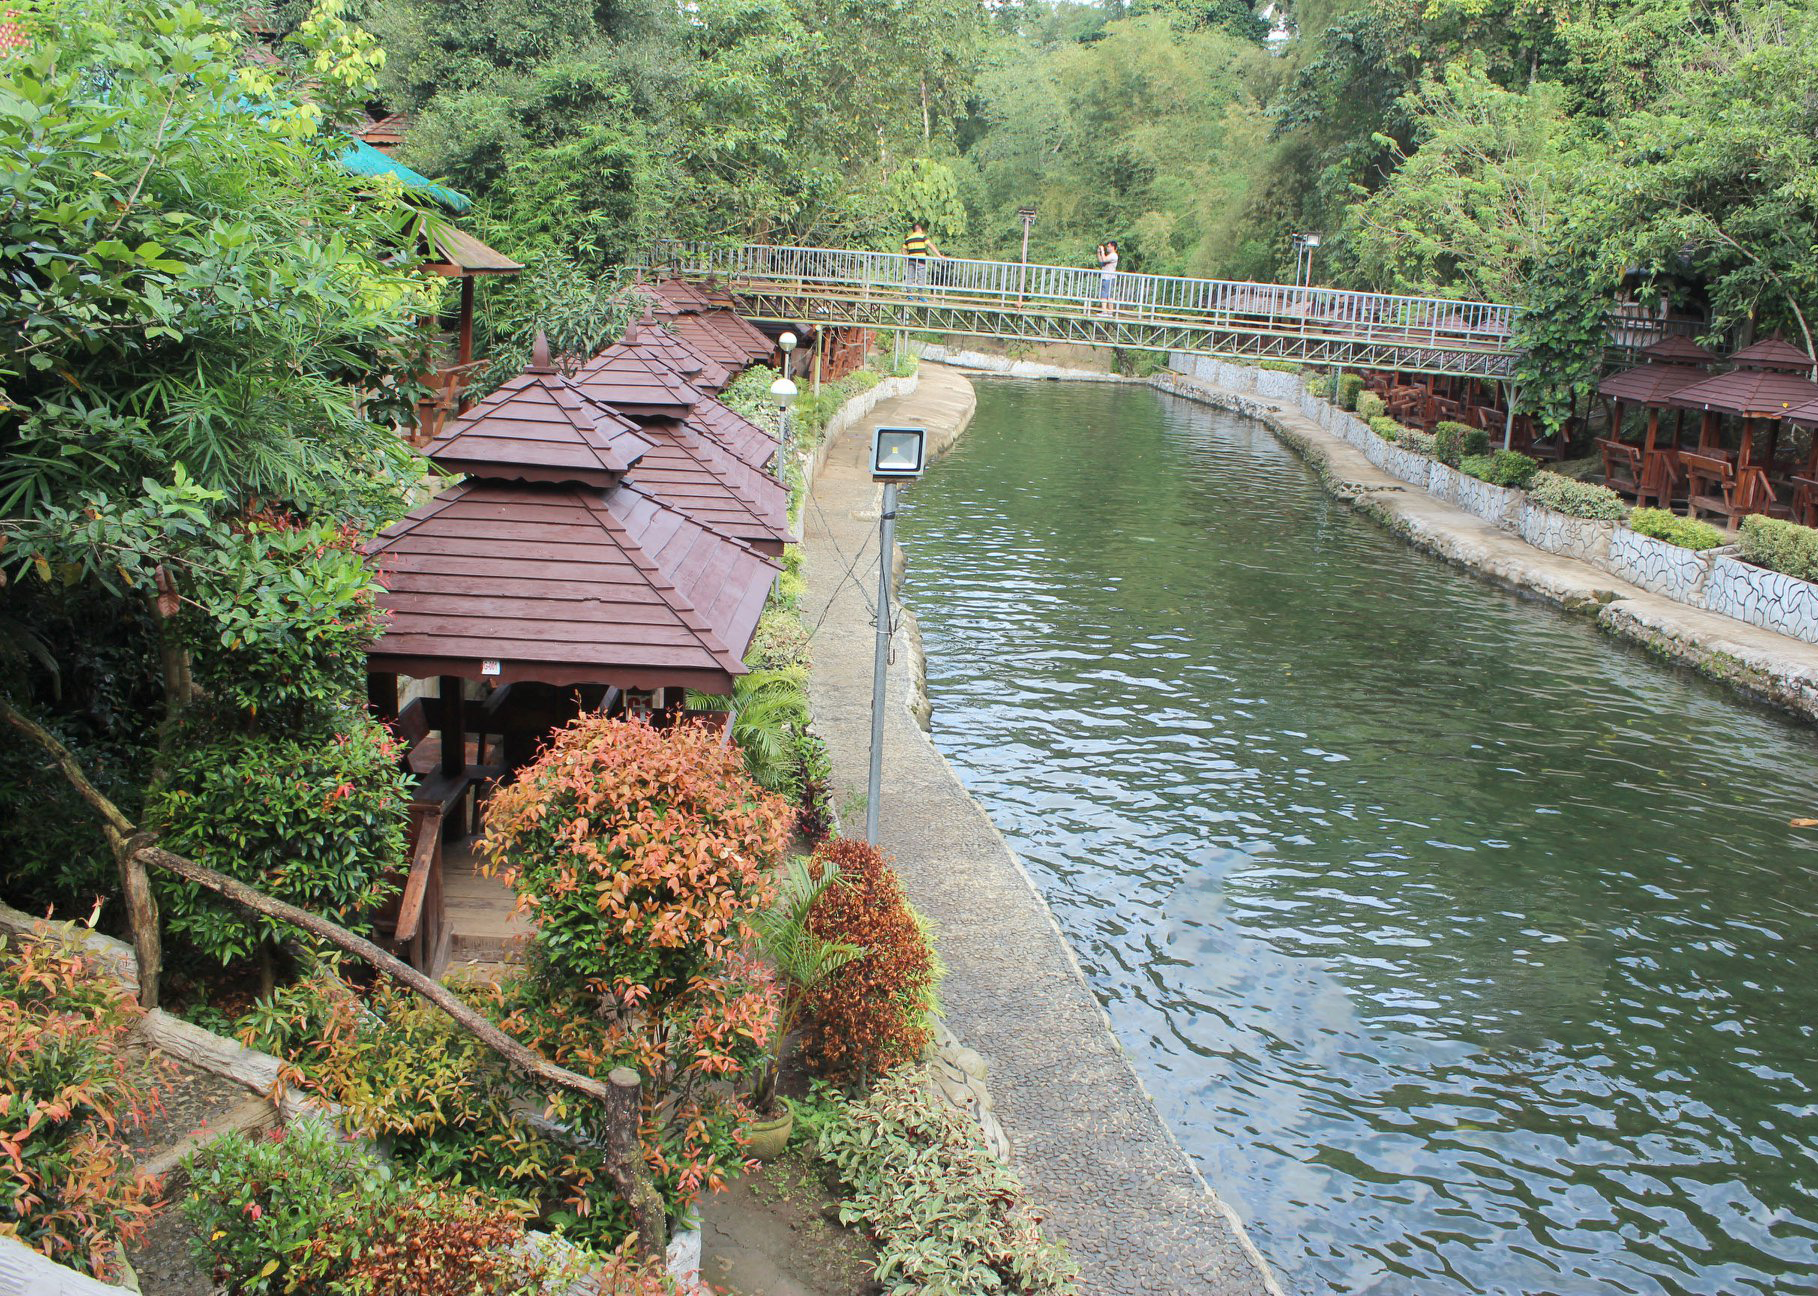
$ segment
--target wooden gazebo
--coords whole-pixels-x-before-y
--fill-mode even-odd
[[[1599,386],[1599,394],[1610,402],[1609,437],[1599,439],[1607,485],[1632,495],[1644,506],[1651,499],[1664,507],[1671,500],[1680,477],[1677,454],[1685,411],[1678,411],[1671,446],[1659,444],[1661,413],[1676,393],[1704,379],[1717,356],[1686,337],[1670,336],[1642,350],[1643,363],[1606,378]],[[1649,411],[1643,442],[1638,447],[1620,439],[1626,407],[1637,406]]]
[[[467,477],[386,530],[370,548],[382,582],[386,629],[368,656],[373,705],[385,718],[401,718],[399,678],[439,680],[436,697],[423,699],[415,738],[440,731],[439,769],[419,788],[422,798],[451,810],[475,783],[499,772],[470,760],[469,736],[521,732],[510,695],[517,685],[543,685],[598,704],[635,696],[642,710],[678,706],[684,690],[729,695],[778,568],[770,558],[659,499],[636,479],[652,443],[624,419],[588,400],[551,365],[541,344],[532,367],[463,416],[427,452],[438,467]],[[474,683],[492,686],[479,715],[468,714]],[[549,690],[524,689],[540,702],[528,712],[542,719]]]
[[[1695,518],[1701,512],[1717,513],[1732,521],[1749,513],[1789,514],[1792,506],[1775,491],[1770,474],[1778,469],[1775,458],[1781,426],[1792,411],[1818,399],[1818,385],[1809,380],[1813,357],[1775,337],[1749,346],[1728,357],[1737,368],[1683,388],[1667,399],[1670,406],[1702,414],[1700,440],[1696,452],[1681,451],[1679,460],[1687,472],[1689,510]],[[1723,444],[1720,419],[1727,415],[1742,420],[1738,449],[1732,453]],[[1753,446],[1758,421],[1765,424],[1769,440],[1764,455],[1756,456]]]

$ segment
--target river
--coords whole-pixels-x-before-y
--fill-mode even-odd
[[[1405,545],[1324,493],[1308,469],[1260,425],[1138,387],[985,381],[968,434],[905,498],[906,596],[925,632],[935,740],[1029,865],[1164,1116],[1293,1293],[1808,1293],[1818,1272],[1818,1048],[1818,833],[1788,823],[1818,813],[1818,736],[1598,633],[1588,622],[1488,586]]]

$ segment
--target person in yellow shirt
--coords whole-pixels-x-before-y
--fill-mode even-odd
[[[921,220],[912,221],[911,229],[903,242],[903,253],[906,258],[905,284],[909,287],[911,300],[923,299],[916,289],[924,288],[927,283],[927,260],[929,256],[939,257],[943,255]]]

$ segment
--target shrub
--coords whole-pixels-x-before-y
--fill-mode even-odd
[[[1366,390],[1360,390],[1354,403],[1355,412],[1367,422],[1373,423],[1376,418],[1386,414],[1386,404],[1379,394]]]
[[[766,609],[761,616],[744,661],[754,671],[808,669],[811,664],[811,651],[809,634],[799,615],[791,609],[775,606]]]
[[[489,801],[483,846],[536,920],[536,947],[553,971],[566,979],[619,996],[634,991],[654,1007],[687,992],[690,980],[739,949],[745,918],[765,905],[764,871],[782,852],[791,815],[780,801],[763,793],[746,774],[738,755],[700,727],[686,726],[668,731],[590,714],[559,732],[541,758]]]
[[[1305,387],[1307,394],[1319,398],[1325,398],[1329,396],[1331,391],[1331,383],[1329,378],[1321,376],[1308,380]]]
[[[1361,375],[1349,373],[1341,373],[1338,381],[1337,402],[1341,409],[1353,410],[1357,408],[1360,395],[1365,390],[1365,383]]]
[[[133,1172],[124,1144],[124,1133],[142,1125],[158,1104],[160,1075],[130,1058],[127,1038],[141,1015],[138,1006],[82,953],[46,935],[0,946],[0,1229],[61,1264],[108,1280],[117,1276],[121,1242],[134,1240],[147,1225],[157,1182]]]
[[[1434,436],[1435,442],[1435,457],[1452,467],[1459,467],[1464,457],[1486,455],[1489,450],[1488,434],[1481,429],[1453,421],[1442,421],[1437,425]]]
[[[319,1119],[303,1119],[258,1141],[233,1132],[211,1142],[189,1158],[190,1194],[184,1204],[197,1259],[238,1296],[307,1291],[343,1296],[488,1296],[540,1290],[550,1276],[550,1263],[526,1248],[523,1210],[472,1195],[419,1187],[394,1179],[388,1168],[360,1146],[342,1141]]]
[[[933,947],[908,902],[899,878],[881,853],[863,841],[841,838],[822,844],[810,864],[829,863],[840,869],[842,884],[822,894],[810,914],[810,929],[819,936],[860,946],[866,953],[828,977],[810,996],[802,1043],[804,1057],[822,1074],[848,1079],[871,1078],[918,1058],[928,1041],[940,971]]]
[[[1500,450],[1489,455],[1467,456],[1461,460],[1460,470],[1468,475],[1491,484],[1516,489],[1526,489],[1539,469],[1538,461],[1522,453],[1509,450]]]
[[[1726,543],[1726,537],[1722,531],[1709,523],[1679,516],[1665,509],[1655,508],[1636,508],[1629,515],[1626,525],[1636,532],[1694,551],[1702,551],[1718,547]]]
[[[1616,492],[1604,486],[1575,480],[1552,472],[1539,472],[1533,478],[1529,493],[1535,502],[1568,516],[1596,520],[1622,520],[1629,508]]]
[[[737,1157],[736,1133],[746,1113],[711,1083],[750,1073],[774,1029],[777,1007],[774,982],[749,956],[751,917],[770,902],[767,868],[782,854],[792,816],[786,803],[761,791],[745,773],[739,755],[699,726],[668,731],[590,714],[559,733],[544,754],[489,804],[483,850],[513,884],[538,924],[532,947],[537,974],[501,1005],[501,1026],[568,1066],[601,1077],[615,1065],[633,1065],[645,1078],[644,1149],[662,1192],[680,1203],[723,1180],[721,1168]],[[600,1113],[565,1098],[554,1109],[598,1138]]]
[[[1399,422],[1383,413],[1369,418],[1369,426],[1375,434],[1384,440],[1392,443],[1397,442],[1406,430]]]
[[[1038,1219],[1013,1172],[988,1152],[977,1126],[930,1091],[922,1074],[905,1072],[882,1082],[864,1102],[847,1104],[840,1117],[820,1124],[817,1151],[835,1170],[846,1192],[838,1212],[843,1223],[862,1223],[878,1242],[879,1258],[875,1273],[891,1296],[917,1296],[924,1292],[1005,1293],[1014,1296],[1071,1296],[1078,1271],[1061,1246],[1043,1238]]]
[[[541,1109],[545,1099],[486,1048],[417,996],[383,981],[364,1003],[337,975],[321,974],[283,989],[242,1019],[240,1035],[247,1044],[290,1059],[302,1073],[307,1087],[338,1106],[344,1132],[384,1139],[392,1160],[409,1176],[481,1192],[564,1222],[570,1235],[585,1243],[612,1245],[630,1233],[630,1214],[603,1174],[603,1154],[579,1140],[558,1140],[523,1118],[523,1111]],[[501,1011],[501,994],[479,998],[481,1008]]]
[[[1404,427],[1399,431],[1398,440],[1405,447],[1429,458],[1434,457],[1435,443],[1434,436],[1418,429]]]
[[[150,805],[149,819],[170,849],[302,907],[356,927],[386,899],[403,859],[408,795],[395,744],[383,728],[362,716],[350,719],[342,732],[317,740],[251,735],[182,748]],[[266,956],[291,929],[278,922],[239,910],[192,883],[177,881],[159,885],[171,928],[221,964],[254,953]]]
[[[1746,561],[1807,581],[1818,581],[1818,531],[1788,521],[1752,514],[1742,520],[1738,540],[1741,557]]]
[[[1304,367],[1297,362],[1274,360],[1263,360],[1258,362],[1258,367],[1266,371],[1299,374]]]

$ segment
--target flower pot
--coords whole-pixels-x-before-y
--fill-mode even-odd
[[[747,1140],[746,1152],[760,1161],[772,1160],[782,1153],[787,1144],[793,1129],[794,1115],[793,1110],[785,1110],[784,1114],[778,1117],[754,1121],[746,1126],[745,1133]]]

